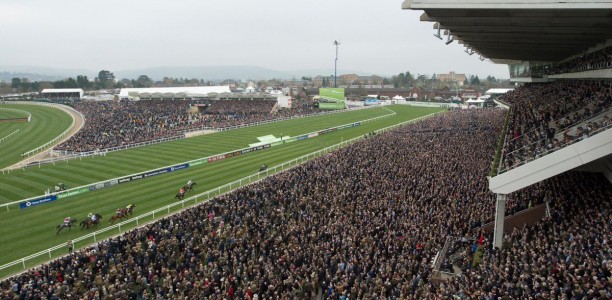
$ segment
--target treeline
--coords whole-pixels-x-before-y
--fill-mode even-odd
[[[63,80],[51,81],[31,81],[26,78],[12,78],[11,83],[5,82],[0,83],[0,93],[20,93],[37,92],[47,88],[80,88],[84,90],[99,90],[104,89],[133,88],[158,87],[183,86],[196,86],[213,85],[213,82],[200,79],[196,79],[164,77],[162,81],[155,81],[146,75],[142,75],[135,79],[127,79],[116,80],[115,75],[111,72],[107,70],[101,70],[93,80],[84,75],[79,75],[75,78],[71,77]]]

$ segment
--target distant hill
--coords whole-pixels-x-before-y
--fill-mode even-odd
[[[55,81],[63,79],[65,77],[32,73],[16,72],[0,71],[0,81],[5,82],[11,82],[12,78],[26,78],[30,80],[31,81]]]
[[[243,80],[255,80],[276,78],[279,79],[290,79],[294,78],[299,79],[303,76],[309,77],[320,75],[333,75],[333,69],[313,69],[282,71],[263,67],[246,65],[238,66],[176,66],[156,67],[127,70],[111,70],[117,79],[129,78],[130,79],[135,79],[142,75],[146,75],[155,80],[161,80],[165,77],[184,78],[193,78],[217,81],[226,79]],[[33,81],[47,80],[51,81],[64,79],[70,77],[74,78],[78,75],[86,75],[90,80],[94,79],[99,71],[95,71],[83,69],[65,69],[30,66],[0,66],[0,80],[5,81],[10,81],[13,77],[27,78]],[[373,75],[369,73],[346,70],[338,70],[338,75],[343,74],[353,73],[361,75]]]

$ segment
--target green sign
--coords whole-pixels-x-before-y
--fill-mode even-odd
[[[75,195],[91,191],[87,188],[81,188],[67,192],[62,193],[57,195],[58,200],[59,199]]]
[[[195,166],[207,163],[209,161],[206,158],[204,159],[202,159],[194,161],[189,163],[189,166]]]
[[[321,88],[319,91],[320,100],[319,101],[319,109],[345,109],[345,94],[344,88]]]

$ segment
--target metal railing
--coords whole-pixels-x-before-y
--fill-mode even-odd
[[[14,112],[22,114],[25,114],[28,118],[28,122],[32,121],[31,120],[31,113],[29,112],[17,109],[9,108],[0,107],[0,111],[7,111]]]
[[[552,139],[557,140],[558,144],[554,144],[551,149],[547,145],[551,144],[547,137],[539,139],[512,151],[507,153],[503,153],[498,174],[505,172],[530,162],[554,152],[579,141],[585,137],[583,136],[578,136],[569,138],[565,138],[564,134],[594,120],[601,119],[609,113],[612,109],[611,107],[579,122],[564,127],[558,131]],[[605,124],[599,128],[587,133],[586,134],[590,137],[612,128],[612,122],[606,125]],[[510,163],[507,167],[507,159],[509,156],[520,161]]]
[[[16,134],[21,130],[19,129],[15,130],[15,131],[0,139],[0,143],[1,143],[6,140],[12,136]]]
[[[216,188],[154,210],[133,218],[107,227],[74,239],[72,240],[74,244],[81,242],[85,244],[83,247],[88,246],[87,241],[93,238],[93,243],[97,242],[97,236],[103,233],[116,230],[119,232],[115,235],[120,235],[133,228],[126,226],[134,222],[136,227],[143,226],[156,220],[157,213],[157,219],[170,215],[170,209],[180,205],[181,209],[173,213],[177,213],[185,209],[198,204],[202,204],[214,197],[228,193],[245,185],[251,184],[269,176],[297,166],[317,157],[324,155],[357,142],[365,138],[364,136],[359,136],[308,154],[299,157],[281,164],[231,182]],[[22,269],[26,269],[26,262],[44,256],[48,256],[51,260],[53,257],[53,252],[61,249],[65,249],[65,244],[61,244],[52,247],[0,266],[0,271],[4,270],[11,267],[21,265]],[[444,112],[438,112],[383,128],[373,131],[377,133],[382,133],[403,125],[414,123]],[[142,222],[145,218],[150,220]],[[190,201],[194,203],[189,205]]]

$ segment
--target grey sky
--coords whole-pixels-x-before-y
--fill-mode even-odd
[[[455,42],[448,46],[433,36],[432,23],[419,21],[420,11],[401,10],[401,0],[313,0],[305,1],[271,0],[178,0],[172,1],[150,0],[1,0],[0,5],[0,65],[29,65],[62,68],[108,69],[112,71],[161,66],[254,65],[280,70],[313,69],[333,69],[334,51],[333,40],[341,41],[338,68],[387,75],[407,71],[424,74],[455,72],[502,78],[508,78],[508,67],[480,61],[476,55],[468,56],[462,47]]]

